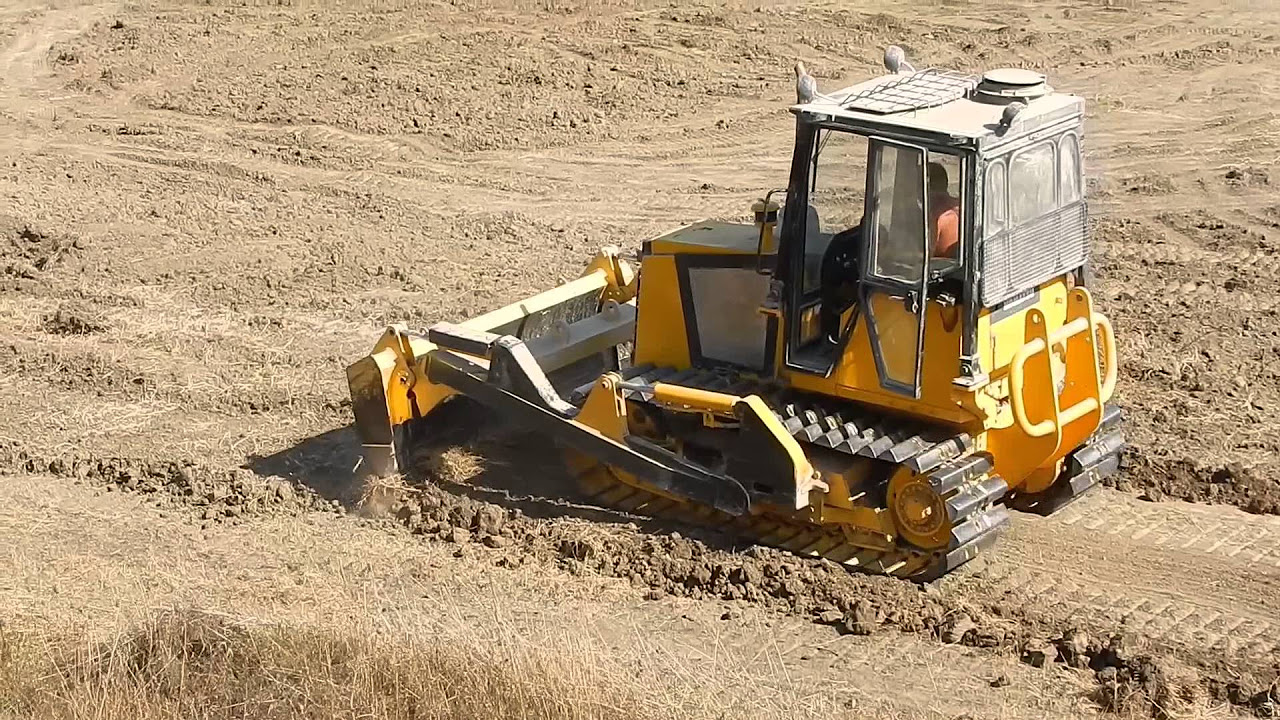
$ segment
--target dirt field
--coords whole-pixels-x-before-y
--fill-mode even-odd
[[[385,616],[389,627],[565,645],[628,670],[662,696],[643,710],[701,716],[1045,717],[1119,711],[1139,715],[1277,713],[1280,637],[1280,213],[1280,10],[1249,0],[863,3],[467,2],[132,3],[10,0],[0,10],[0,478],[0,629],[56,638],[110,636],[169,606],[259,621],[336,625]],[[745,557],[621,519],[508,498],[510,488],[547,467],[523,468],[518,446],[483,457],[470,494],[500,507],[441,492],[396,507],[399,519],[373,523],[343,512],[353,458],[343,367],[369,349],[385,323],[460,319],[572,277],[599,245],[637,246],[647,235],[703,217],[743,219],[759,191],[785,183],[791,138],[792,62],[802,58],[827,88],[872,74],[890,42],[924,64],[975,70],[1010,65],[1033,67],[1087,100],[1086,150],[1099,300],[1115,324],[1122,355],[1120,390],[1132,444],[1119,479],[1052,519],[1021,517],[987,560],[928,591],[766,553]],[[453,543],[455,525],[501,541]]]

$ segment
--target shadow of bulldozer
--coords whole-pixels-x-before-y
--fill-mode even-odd
[[[355,508],[362,498],[364,474],[360,472],[362,447],[355,425],[351,424],[305,439],[293,446],[269,455],[251,457],[245,466],[259,474],[282,477],[311,490],[327,500],[336,500],[348,508]],[[502,430],[491,428],[492,418],[485,415],[483,410],[465,398],[457,398],[442,406],[428,418],[415,421],[413,427],[414,451],[402,471],[405,481],[411,485],[426,482],[457,484],[473,475],[442,468],[442,462],[466,454],[477,454],[476,447],[504,434]],[[493,461],[498,468],[514,464],[505,458]],[[488,463],[484,463],[480,472],[486,477],[490,472]]]
[[[687,534],[718,535],[670,521],[639,516],[590,504],[564,462],[563,450],[540,434],[506,424],[475,402],[459,396],[434,411],[428,418],[416,421],[411,431],[413,452],[403,460],[402,479],[410,488],[433,484],[453,494],[496,505],[537,519],[574,518],[607,523],[632,523],[643,531],[662,533],[677,529]],[[362,446],[353,424],[306,439],[278,453],[251,458],[247,466],[258,474],[281,476],[351,510],[359,508],[366,489],[358,468]]]
[[[298,485],[309,488],[327,500],[336,500],[350,508],[359,501],[361,489],[354,469],[360,457],[360,442],[353,424],[308,438],[289,448],[269,455],[251,457],[245,466],[260,475],[273,475],[287,479]]]

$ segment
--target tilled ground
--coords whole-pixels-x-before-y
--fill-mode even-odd
[[[679,540],[634,518],[594,515],[569,503],[512,496],[524,459],[483,452],[487,479],[443,492],[422,484],[390,510],[399,523],[429,537],[480,544],[518,566],[524,559],[628,579],[644,592],[736,600],[801,613],[858,633],[884,627],[1089,668],[1115,700],[1133,687],[1158,706],[1196,703],[1180,688],[1265,714],[1279,645],[1280,530],[1280,306],[1270,288],[1280,264],[1279,121],[1265,98],[1280,97],[1275,12],[1255,4],[1188,2],[929,4],[883,10],[842,5],[579,3],[247,7],[169,2],[48,6],[24,1],[0,10],[0,470],[104,483],[194,510],[193,521],[211,524],[316,512],[353,499],[344,366],[368,350],[384,323],[459,319],[572,277],[599,245],[634,247],[650,233],[702,217],[743,218],[752,199],[787,176],[791,62],[803,57],[826,88],[872,73],[884,44],[901,43],[921,62],[976,70],[1001,64],[1036,67],[1089,102],[1087,157],[1099,298],[1121,338],[1120,396],[1133,443],[1114,488],[1049,522],[1020,518],[988,564],[929,592],[768,553],[744,555],[687,529]],[[546,518],[586,514],[592,523]]]
[[[534,489],[546,484],[536,478],[553,471],[554,458],[532,436],[484,433],[474,444],[424,456],[409,476],[411,483],[369,485],[349,509],[371,526],[407,530],[426,541],[453,544],[456,556],[486,554],[499,572],[557,569],[569,575],[624,579],[649,601],[671,596],[732,603],[721,619],[729,620],[742,611],[733,608],[754,606],[831,626],[838,634],[865,637],[888,632],[906,633],[996,657],[1012,656],[1035,668],[1066,667],[1094,680],[1088,697],[1102,709],[1169,718],[1219,705],[1269,718],[1280,700],[1274,638],[1248,643],[1260,633],[1221,633],[1232,654],[1223,655],[1217,642],[1140,625],[1133,613],[1084,612],[1073,602],[1044,602],[1033,583],[1019,583],[999,564],[928,586],[851,573],[839,565],[754,546],[735,547],[733,539],[699,528],[678,528],[574,503],[571,492],[552,498],[510,495],[507,463],[532,458],[531,466],[518,471]],[[114,459],[44,458],[12,446],[3,450],[4,463],[38,474],[55,473],[60,481],[141,494],[149,503],[203,529],[257,522],[267,517],[300,517],[321,512],[343,514],[342,504],[280,478],[263,477],[246,470],[219,472],[206,467]],[[494,463],[504,477],[503,486],[489,485]],[[1009,681],[999,675],[990,681],[996,689]],[[1276,599],[1256,601],[1273,607]]]

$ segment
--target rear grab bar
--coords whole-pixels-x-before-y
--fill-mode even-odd
[[[1080,293],[1079,304],[1086,313],[1071,320],[1053,332],[1029,340],[1016,352],[1010,362],[1009,371],[1011,407],[1015,421],[1028,437],[1039,438],[1060,432],[1062,428],[1098,410],[1113,395],[1117,379],[1117,359],[1114,331],[1108,318],[1092,311],[1091,299],[1084,288],[1076,288],[1071,292]],[[1094,367],[1078,367],[1068,362],[1065,369],[1066,383],[1085,383],[1086,387],[1096,384],[1097,391],[1065,408],[1059,408],[1056,388],[1051,389],[1055,395],[1050,416],[1033,423],[1028,416],[1026,402],[1025,368],[1030,359],[1087,331],[1092,332],[1095,342]],[[1044,315],[1036,309],[1028,313],[1029,324],[1045,323]],[[1088,376],[1098,372],[1097,364],[1100,360],[1104,366],[1100,375]]]

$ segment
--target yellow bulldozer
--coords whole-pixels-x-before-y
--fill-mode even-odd
[[[593,504],[728,530],[748,544],[767,545],[873,572],[924,580],[939,577],[974,557],[1007,526],[1010,510],[1050,513],[1117,470],[1123,442],[1119,409],[1109,404],[1118,374],[1113,330],[1090,296],[1086,205],[1082,179],[1082,98],[1052,90],[1043,74],[1004,68],[976,76],[950,70],[912,68],[896,46],[885,53],[886,73],[832,94],[819,93],[815,80],[798,65],[794,147],[786,190],[770,191],[753,204],[754,223],[697,222],[643,242],[636,267],[615,248],[604,248],[576,280],[459,324],[439,322],[421,333],[396,324],[347,373],[367,473],[395,474],[430,427],[423,420],[454,396],[467,396],[510,422],[541,432],[564,449],[568,466]]]

